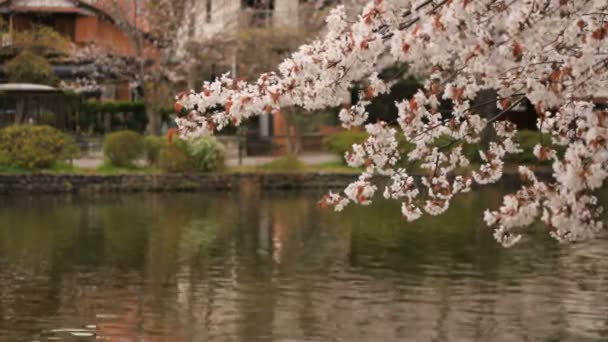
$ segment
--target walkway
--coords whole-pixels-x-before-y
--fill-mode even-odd
[[[328,163],[337,162],[340,160],[337,155],[325,153],[315,153],[311,154],[303,154],[298,157],[304,163],[310,165],[316,165]],[[84,168],[91,169],[98,168],[103,162],[103,156],[99,154],[90,155],[74,160],[74,165],[79,168]],[[244,166],[256,166],[265,164],[281,158],[283,156],[248,156],[243,158],[241,165]],[[230,167],[240,166],[238,158],[228,158],[226,161],[226,165]]]

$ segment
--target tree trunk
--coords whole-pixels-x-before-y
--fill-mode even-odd
[[[147,130],[148,134],[153,135],[160,135],[161,133],[161,118],[160,114],[156,112],[153,108],[148,108],[152,106],[146,104],[146,114],[148,121]]]

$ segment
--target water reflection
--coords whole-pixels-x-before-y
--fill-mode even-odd
[[[95,198],[69,197],[0,198],[0,341],[44,341],[56,338],[66,341],[317,341],[441,341],[602,340],[608,338],[608,261],[607,240],[572,246],[558,246],[541,231],[528,234],[524,243],[506,251],[496,244],[480,219],[483,205],[498,205],[500,189],[492,189],[462,198],[445,216],[406,225],[394,203],[378,203],[370,207],[354,207],[339,215],[316,208],[317,193],[161,194],[106,196]]]

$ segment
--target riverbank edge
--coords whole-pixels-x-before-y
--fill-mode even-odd
[[[317,189],[322,190],[343,188],[356,179],[359,175],[351,173],[200,173],[178,174],[127,174],[105,175],[59,174],[42,174],[0,174],[0,195],[24,194],[83,193],[151,192],[189,192],[212,191],[227,191],[248,189],[271,190],[302,190]],[[505,174],[501,183],[519,183],[519,176],[515,174]]]

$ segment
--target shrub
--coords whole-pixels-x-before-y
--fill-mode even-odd
[[[12,82],[36,83],[50,85],[58,85],[59,80],[54,73],[51,65],[47,59],[41,56],[35,54],[28,51],[24,51],[10,61],[6,63],[5,70],[9,80]]]
[[[6,128],[0,131],[0,163],[8,165],[30,169],[39,169],[52,167],[57,162],[73,159],[79,152],[78,146],[70,136],[50,126],[15,125]]]
[[[116,132],[106,135],[103,148],[104,154],[113,166],[123,167],[132,165],[136,158],[140,157],[144,150],[143,138],[140,134],[133,131],[124,130]]]
[[[64,55],[68,54],[70,49],[70,40],[49,26],[33,24],[28,30],[13,32],[13,38],[12,47],[19,51],[30,51],[35,54],[48,57]]]
[[[160,151],[165,143],[165,139],[162,137],[150,135],[145,137],[143,141],[144,147],[145,156],[147,161],[149,165],[158,165]]]
[[[225,148],[214,136],[203,136],[198,138],[188,141],[188,153],[192,158],[193,163],[196,170],[204,172],[218,170],[224,167],[225,153]]]
[[[172,143],[160,149],[159,158],[159,167],[163,170],[167,172],[187,172],[193,170],[193,163],[185,148],[176,143]]]

